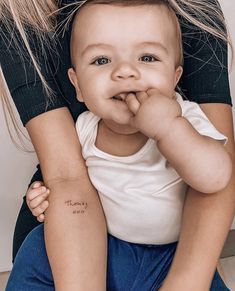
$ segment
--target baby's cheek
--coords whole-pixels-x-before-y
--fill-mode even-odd
[[[149,81],[147,81],[148,87],[149,88],[158,89],[162,95],[169,97],[172,97],[172,92],[174,92],[175,86],[175,76],[173,72],[166,70],[163,71],[155,72],[149,77]]]

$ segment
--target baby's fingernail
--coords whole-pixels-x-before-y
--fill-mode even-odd
[[[50,192],[50,190],[48,188],[46,192],[48,195]]]
[[[40,186],[41,184],[42,183],[38,182],[34,184],[33,187],[34,188],[36,188]]]

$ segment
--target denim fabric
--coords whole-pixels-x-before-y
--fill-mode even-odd
[[[162,245],[145,245],[129,243],[118,239],[110,235],[108,237],[108,261],[107,284],[107,290],[112,291],[147,291],[158,290],[167,274],[173,258],[177,243]],[[44,240],[44,234],[43,225],[39,225],[27,236],[18,253],[5,291],[54,291],[53,277],[47,257]],[[225,285],[216,271],[211,287],[210,291],[218,291],[229,290]]]

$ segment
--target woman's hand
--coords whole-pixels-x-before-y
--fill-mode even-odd
[[[47,199],[50,192],[50,190],[45,187],[42,181],[37,181],[30,185],[30,186],[27,191],[26,196],[26,201],[29,208],[32,213],[37,219],[40,222],[44,222],[45,217],[44,213],[47,208],[48,208],[49,204],[48,200]]]

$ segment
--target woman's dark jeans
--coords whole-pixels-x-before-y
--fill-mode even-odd
[[[177,243],[173,243],[164,245],[145,245],[129,243],[118,239],[108,234],[108,256],[107,279],[107,290],[114,291],[155,291],[159,289],[163,282],[168,272],[176,249]],[[43,224],[34,229],[27,237],[21,247],[16,257],[14,265],[7,286],[6,291],[55,291],[52,275],[46,252],[44,240]],[[213,291],[229,291],[216,270],[210,290]]]

